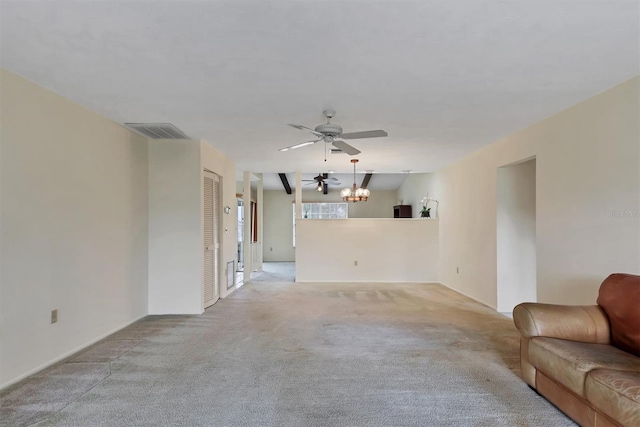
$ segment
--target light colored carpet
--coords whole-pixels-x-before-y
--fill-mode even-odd
[[[263,271],[252,273],[249,282],[295,282],[295,263],[291,262],[265,262],[263,265]]]
[[[0,394],[2,425],[20,426],[39,420],[38,426],[543,426],[571,426],[575,424],[524,384],[518,375],[518,336],[511,320],[438,284],[307,284],[252,282],[198,316],[148,317],[68,361],[42,373],[39,379],[32,377]],[[46,377],[74,378],[69,384]],[[63,405],[56,396],[68,395],[70,400]],[[82,366],[84,375],[70,373]]]

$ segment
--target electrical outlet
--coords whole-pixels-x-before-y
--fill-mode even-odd
[[[53,324],[57,322],[58,318],[58,311],[59,310],[55,309],[51,311],[51,324]]]
[[[358,266],[358,261],[356,260],[354,260],[354,266]]]

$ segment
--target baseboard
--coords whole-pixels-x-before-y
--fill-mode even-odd
[[[495,311],[500,314],[504,314],[497,312],[497,307],[493,307],[486,303],[482,301],[481,301],[474,297],[452,287],[443,282],[437,282],[439,283],[451,290],[464,296],[473,300],[478,303],[483,305]]]
[[[5,383],[0,385],[0,391],[20,381],[45,369],[81,351],[114,333],[119,331],[144,318],[149,314],[145,314],[134,319],[90,341],[47,362]]]
[[[232,287],[228,289],[223,293],[221,291],[220,299],[224,299],[228,297],[234,293],[237,289],[237,284]]]

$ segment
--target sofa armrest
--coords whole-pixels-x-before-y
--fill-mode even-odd
[[[530,338],[538,336],[563,339],[573,341],[602,344],[610,344],[610,330],[608,318],[601,308],[597,305],[587,306],[575,306],[534,303],[523,303],[516,306],[513,311],[514,323],[524,338]]]

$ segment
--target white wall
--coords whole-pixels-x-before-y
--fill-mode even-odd
[[[200,140],[150,140],[149,146],[149,314],[198,314],[203,312],[202,274],[201,187],[201,177]]]
[[[430,173],[416,173],[414,174],[409,174],[397,192],[397,202],[402,201],[402,204],[412,206],[412,216],[416,218],[420,217],[420,212],[422,208],[420,201],[425,197],[427,197],[439,200],[439,196],[436,192],[434,185],[434,174]],[[427,205],[431,208],[431,216],[436,217],[436,205],[432,202]]]
[[[535,159],[504,167],[498,168],[497,175],[497,311],[504,313],[511,313],[514,307],[522,301],[536,302],[536,189],[535,185],[536,167]]]
[[[0,70],[0,140],[2,148],[1,173],[2,202],[0,216],[1,235],[0,302],[0,388],[114,331],[147,314],[147,200],[147,143],[145,139],[55,94],[5,70]],[[58,322],[50,325],[50,312],[58,308]]]
[[[497,305],[496,176],[498,167],[536,156],[536,169],[537,300],[541,302],[576,304],[594,304],[600,283],[607,275],[614,272],[640,273],[640,225],[639,90],[639,77],[626,82],[483,149],[437,172],[434,178],[435,192],[440,199],[440,281],[493,307]]]
[[[434,219],[370,219],[320,220],[301,219],[297,224],[296,235],[296,282],[430,282],[437,281],[438,273],[438,221]],[[354,261],[358,261],[358,266],[354,266]]]

